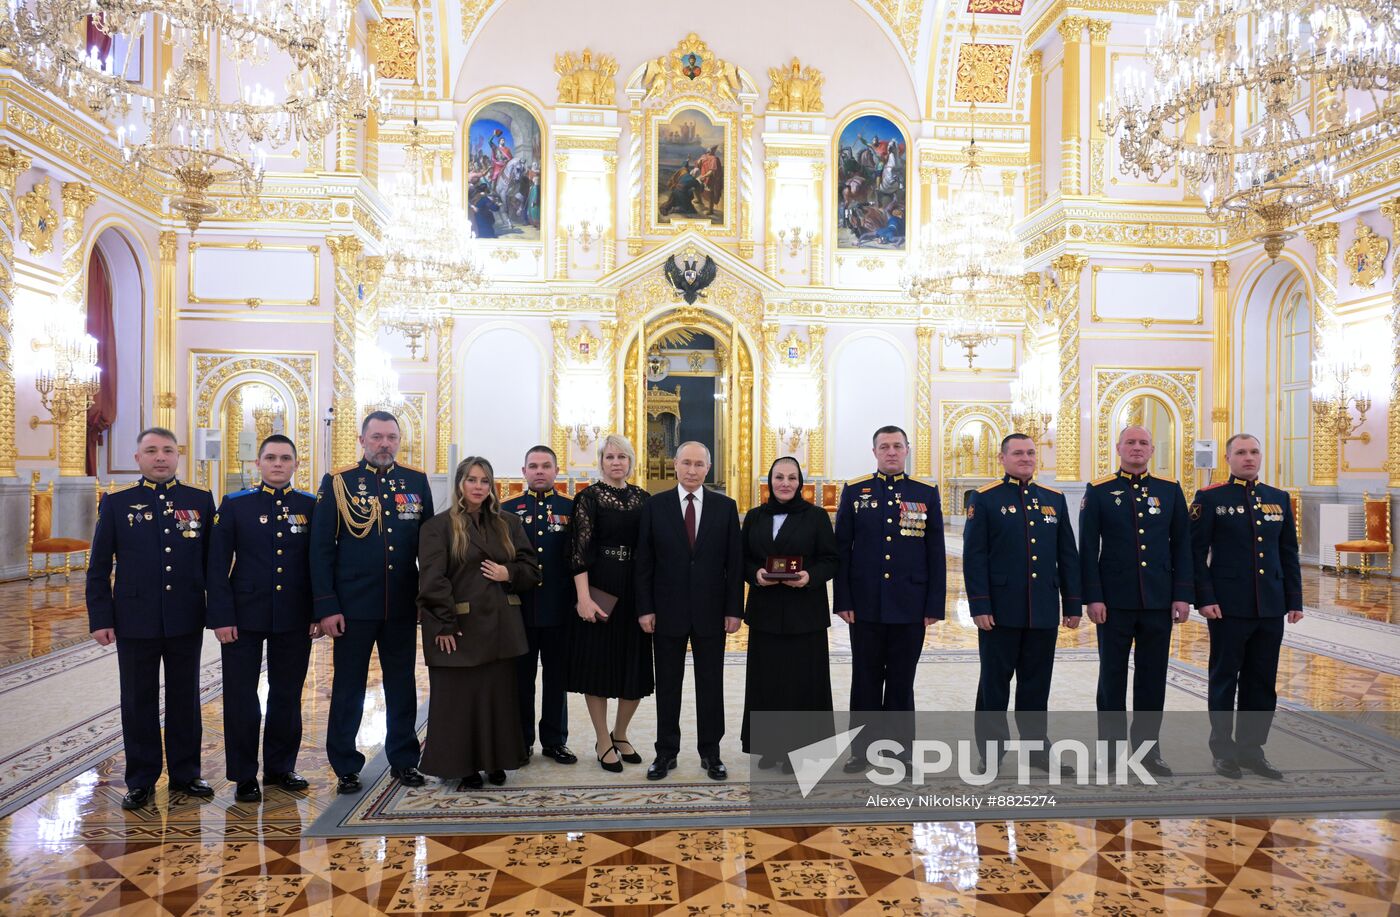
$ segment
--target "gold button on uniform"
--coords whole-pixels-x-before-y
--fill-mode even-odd
[[[1146,567],[1148,562],[1142,561],[1141,564],[1142,567]]]
[[[172,566],[166,564],[165,568],[165,572],[171,572],[172,570]]]
[[[1038,577],[1038,575],[1035,571],[1030,574],[1033,579]]]
[[[172,549],[172,548],[168,546],[164,548],[165,553],[171,553]]]
[[[277,591],[281,591],[283,587],[282,586],[281,584],[277,584],[275,587],[276,592]]]
[[[277,567],[275,571],[279,574],[283,572],[283,568],[281,567]]]
[[[168,583],[165,587],[166,592],[167,591],[172,591],[173,587],[169,584]]]
[[[281,555],[283,554],[283,549],[276,549],[276,554],[280,556]]]
[[[890,579],[891,575],[890,573],[885,573],[884,576],[885,579]]]

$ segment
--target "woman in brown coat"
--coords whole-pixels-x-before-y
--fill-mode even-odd
[[[482,770],[493,785],[504,784],[507,770],[517,768],[526,756],[518,708],[515,659],[528,650],[518,593],[535,587],[542,581],[536,555],[516,515],[500,513],[491,463],[474,455],[459,463],[454,478],[454,495],[449,511],[433,517],[421,527],[419,549],[420,581],[418,603],[426,661],[430,676],[429,712],[424,752],[419,767],[424,773],[445,778],[460,777],[459,791],[483,787]]]

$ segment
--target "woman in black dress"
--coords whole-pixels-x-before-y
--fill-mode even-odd
[[[624,762],[639,763],[643,760],[626,735],[640,700],[654,691],[651,638],[637,623],[634,598],[634,553],[637,542],[641,509],[649,494],[626,481],[635,462],[635,453],[627,438],[613,433],[604,439],[598,451],[602,478],[575,496],[571,561],[577,596],[577,615],[571,636],[568,691],[583,694],[596,735],[595,752],[604,771],[622,772]],[[616,598],[616,604],[607,615],[590,594],[590,587]],[[611,730],[607,726],[607,699],[618,698],[616,719]]]
[[[770,497],[766,503],[747,512],[742,528],[746,581],[753,587],[749,591],[745,616],[748,632],[745,699],[741,735],[742,751],[750,752],[750,716],[753,711],[832,711],[827,632],[831,618],[826,585],[837,573],[838,550],[830,518],[825,510],[804,499],[802,473],[796,458],[782,457],[773,462],[768,475]],[[765,565],[769,556],[801,556],[801,572],[797,579],[777,581],[766,578]],[[758,766],[766,769],[778,763],[776,757],[762,756]]]

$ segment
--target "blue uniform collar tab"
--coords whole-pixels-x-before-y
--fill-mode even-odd
[[[263,483],[259,484],[261,492],[278,496],[285,496],[291,493],[293,489],[290,483],[286,486],[279,488]]]
[[[1132,482],[1142,482],[1147,480],[1150,476],[1150,470],[1139,473],[1130,473],[1120,467],[1118,471],[1119,477],[1127,479]]]
[[[877,471],[875,477],[884,482],[895,482],[908,479],[907,475],[901,472],[893,475],[889,475],[882,472]]]
[[[556,492],[552,488],[544,491],[538,491],[530,490],[527,492],[538,500],[542,502],[546,500]]]

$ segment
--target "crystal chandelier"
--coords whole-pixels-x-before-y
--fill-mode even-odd
[[[29,347],[17,347],[17,369],[22,373],[33,373],[35,387],[42,405],[51,415],[51,420],[43,421],[31,416],[30,427],[35,428],[42,424],[52,424],[61,427],[88,409],[100,388],[100,369],[97,362],[97,340],[86,331],[86,317],[74,303],[56,298],[44,304],[41,312],[27,308],[17,323],[15,334],[17,342],[29,339]]]
[[[385,233],[385,262],[378,289],[380,324],[404,336],[414,359],[428,335],[438,329],[449,311],[452,297],[485,286],[488,277],[475,255],[472,235],[461,208],[454,203],[449,184],[432,176],[433,151],[428,150],[416,114],[408,131],[404,168],[398,175],[392,193],[392,215]]]
[[[1176,1],[1161,9],[1146,46],[1154,77],[1150,83],[1141,72],[1128,71],[1115,89],[1118,107],[1106,103],[1101,112],[1104,131],[1118,134],[1123,171],[1157,180],[1178,167],[1187,182],[1199,187],[1210,216],[1232,218],[1252,227],[1271,259],[1295,233],[1287,227],[1307,221],[1313,208],[1324,203],[1340,210],[1347,204],[1348,187],[1338,168],[1361,159],[1400,133],[1400,48],[1400,6],[1393,0],[1202,0],[1186,13]],[[1259,120],[1236,136],[1233,104],[1252,98],[1260,105]],[[1370,92],[1375,110],[1363,118],[1347,112],[1347,91]],[[1316,89],[1321,94],[1317,122],[1310,126],[1295,110]],[[1187,120],[1198,115],[1209,124],[1196,138],[1184,134]]]
[[[1039,354],[1035,354],[1026,359],[1018,369],[1016,378],[1010,382],[1012,424],[1015,430],[1026,434],[1038,444],[1043,443],[1049,433],[1059,401],[1058,382],[1054,365]]]
[[[399,374],[393,370],[390,356],[371,338],[361,335],[356,340],[354,386],[356,401],[362,413],[373,409],[393,410],[404,401],[403,396],[399,388]]]
[[[149,170],[175,181],[169,204],[193,232],[204,218],[217,211],[207,194],[214,183],[236,184],[244,196],[255,197],[260,190],[268,151],[296,143],[318,144],[344,120],[364,120],[379,107],[377,82],[350,45],[353,5],[335,0],[11,0],[0,6],[0,48],[25,78],[94,116],[113,120],[124,157],[138,171]],[[142,73],[142,49],[157,44],[171,48],[171,68],[161,81]],[[282,94],[256,80],[258,73],[288,73]]]

